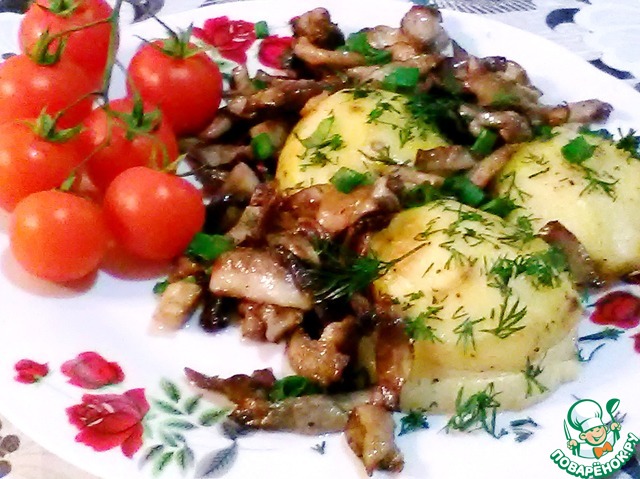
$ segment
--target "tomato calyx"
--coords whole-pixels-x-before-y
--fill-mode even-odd
[[[203,50],[194,46],[190,41],[192,36],[193,24],[190,24],[186,30],[181,30],[175,31],[159,19],[155,19],[164,27],[168,34],[168,37],[160,40],[162,47],[154,43],[148,43],[152,46],[168,56],[179,59],[186,59],[199,53]]]
[[[59,34],[52,35],[47,28],[39,37],[32,48],[26,53],[28,57],[38,65],[48,66],[56,64],[60,61],[61,56],[66,44],[67,39],[63,37],[61,39]],[[57,40],[57,44],[53,52],[52,50],[51,46]]]
[[[38,4],[40,7],[58,16],[67,17],[71,15],[76,11],[80,4],[77,0],[50,0],[49,5],[45,6],[41,4]]]
[[[118,119],[123,122],[126,127],[125,137],[128,141],[132,141],[136,136],[148,134],[157,130],[160,126],[162,118],[162,114],[160,109],[156,108],[150,111],[145,111],[142,99],[138,94],[133,94],[133,106],[131,112],[116,111],[109,108],[108,104],[105,105],[105,112],[110,116]]]
[[[45,108],[43,110],[34,122],[27,122],[36,135],[50,142],[63,143],[68,141],[75,137],[82,129],[82,125],[77,125],[71,128],[63,129],[57,129],[57,123],[60,113],[54,116],[47,114]]]

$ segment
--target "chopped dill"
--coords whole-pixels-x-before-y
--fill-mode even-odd
[[[515,221],[515,232],[497,238],[504,243],[523,246],[528,243],[534,240],[537,236],[534,231],[532,222],[530,217],[526,216],[518,216]]]
[[[543,372],[543,368],[538,365],[532,364],[528,356],[525,368],[522,372],[524,375],[527,384],[527,388],[526,395],[527,398],[535,394],[535,388],[541,394],[549,390],[548,388],[539,381],[538,376]]]
[[[416,431],[422,429],[428,429],[429,427],[425,411],[421,410],[412,410],[400,419],[400,423],[401,427],[400,429],[399,436]]]
[[[589,341],[612,340],[617,341],[618,337],[624,334],[623,330],[616,328],[607,327],[602,330],[596,333],[591,334],[583,336],[578,338],[578,341]]]
[[[501,305],[498,314],[498,325],[492,329],[484,329],[481,331],[493,334],[499,338],[504,339],[517,332],[525,328],[525,326],[518,326],[518,325],[526,315],[528,307],[524,306],[519,310],[519,300],[515,300],[514,304],[509,307],[509,296],[507,296]],[[490,318],[494,319],[496,315],[495,309],[491,310]]]
[[[560,274],[568,269],[565,257],[559,249],[552,247],[548,249],[520,256],[513,259],[509,259],[505,257],[499,258],[493,265],[487,274],[493,279],[489,286],[497,287],[503,290],[507,290],[510,279],[514,278],[520,275],[524,275],[528,277],[536,288],[543,287],[557,287],[560,280]]]
[[[640,159],[640,135],[636,135],[636,131],[631,128],[627,134],[623,135],[621,130],[618,130],[621,137],[616,144],[616,148],[624,151],[628,153],[631,157],[636,159]]]
[[[436,334],[435,330],[432,326],[427,324],[428,321],[435,320],[443,320],[437,314],[444,308],[441,306],[429,306],[426,311],[423,311],[414,318],[409,317],[405,319],[405,328],[408,336],[415,340],[422,340],[434,342],[443,342]]]
[[[583,172],[583,176],[587,184],[580,194],[587,193],[599,190],[613,199],[616,198],[614,186],[620,181],[606,172],[599,172],[585,165],[586,161],[592,158],[597,147],[587,142],[584,136],[580,135],[566,144],[561,148],[561,152],[566,161]]]
[[[447,421],[446,430],[455,430],[469,432],[482,429],[496,439],[507,433],[504,429],[496,433],[496,421],[497,409],[501,404],[495,399],[499,393],[495,392],[494,384],[490,383],[487,388],[474,394],[463,400],[464,387],[458,391],[455,403],[455,414]]]
[[[332,115],[320,121],[320,122],[312,134],[306,138],[300,138],[296,133],[296,137],[305,148],[305,151],[298,157],[303,161],[300,166],[301,170],[304,171],[309,167],[316,166],[322,167],[332,162],[328,155],[329,152],[338,150],[344,147],[342,136],[338,134],[331,134],[331,130],[336,118]]]
[[[485,320],[485,318],[473,319],[467,316],[465,320],[460,323],[453,331],[458,337],[456,344],[457,345],[461,343],[465,354],[467,353],[469,349],[476,350],[475,335],[474,326],[479,323]],[[456,319],[456,315],[454,313],[454,319]]]
[[[394,266],[414,253],[425,245],[420,245],[392,261],[382,261],[372,254],[360,255],[345,247],[329,241],[317,240],[314,246],[320,258],[321,266],[308,269],[309,277],[309,286],[314,292],[316,302],[329,301],[345,298],[349,299],[353,294],[363,290],[377,279],[383,276]]]

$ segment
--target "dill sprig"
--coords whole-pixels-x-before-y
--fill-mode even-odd
[[[398,263],[414,253],[425,245],[419,245],[396,259],[389,261],[380,260],[372,252],[365,255],[359,255],[348,248],[330,241],[319,240],[315,242],[314,246],[320,258],[320,266],[309,269],[310,286],[314,293],[316,302],[332,301],[344,298],[349,299],[353,294],[363,290],[377,279],[383,276]]]
[[[532,364],[528,356],[525,368],[522,372],[524,374],[527,385],[526,397],[528,398],[535,393],[536,388],[541,395],[549,389],[539,381],[538,376],[543,372],[543,368],[538,365]]]
[[[625,333],[622,329],[607,327],[602,330],[596,333],[591,334],[583,336],[578,338],[578,341],[589,341],[612,340],[617,341],[618,337]]]
[[[516,300],[512,306],[509,306],[509,296],[507,296],[501,305],[498,315],[498,325],[492,329],[484,329],[481,331],[493,334],[499,338],[504,339],[513,334],[525,328],[525,326],[517,326],[526,315],[528,307],[524,306],[519,310],[519,300]],[[494,319],[496,314],[495,309],[491,310],[490,318]]]
[[[429,307],[414,318],[409,317],[405,319],[405,329],[408,336],[415,340],[421,340],[435,342],[443,342],[441,338],[437,336],[434,328],[426,322],[433,320],[443,320],[437,314],[443,309],[443,306],[436,306],[434,305]]]
[[[493,280],[490,286],[495,286],[503,290],[507,290],[510,279],[523,275],[529,277],[533,285],[537,288],[542,287],[556,287],[559,283],[561,273],[567,270],[567,265],[566,260],[561,251],[552,247],[548,249],[524,255],[511,259],[504,257],[498,259],[493,265],[488,273]]]
[[[429,425],[427,420],[426,413],[422,410],[412,410],[401,418],[400,421],[401,428],[400,429],[399,436],[422,429],[428,429]]]
[[[478,319],[471,319],[471,317],[466,317],[466,319],[459,324],[453,331],[458,337],[456,344],[457,345],[461,343],[465,354],[467,353],[469,349],[476,350],[475,335],[474,326],[479,323],[485,320],[484,316]],[[457,319],[455,314],[453,319]]]
[[[464,387],[458,391],[455,404],[455,415],[450,418],[446,426],[446,430],[455,430],[469,432],[481,429],[495,438],[499,438],[507,432],[505,431],[496,432],[496,421],[497,409],[501,404],[495,399],[499,393],[495,392],[494,384],[490,383],[485,390],[476,393],[463,400]]]
[[[309,167],[314,166],[322,167],[332,162],[328,155],[329,152],[341,149],[344,145],[341,134],[331,134],[331,130],[335,121],[334,114],[322,120],[312,134],[306,138],[300,138],[296,133],[296,137],[306,150],[299,156],[301,160],[307,160],[299,165],[303,172]]]
[[[526,244],[534,240],[537,236],[534,230],[531,218],[527,216],[519,216],[515,221],[514,229],[513,232],[498,238],[501,242],[508,244],[524,246]]]

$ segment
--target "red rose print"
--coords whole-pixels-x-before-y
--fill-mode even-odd
[[[62,373],[69,377],[69,383],[87,389],[97,389],[107,385],[119,383],[123,381],[124,377],[123,371],[117,363],[109,362],[96,352],[83,352],[75,358],[64,363],[61,368]]]
[[[633,334],[632,338],[634,341],[634,350],[638,353],[640,354],[640,333],[638,333],[634,335]]]
[[[113,394],[97,395],[86,394],[82,396],[82,404],[74,405],[66,409],[67,415],[71,424],[77,427],[81,431],[75,436],[76,441],[87,445],[97,451],[105,451],[120,446],[124,455],[130,458],[139,450],[142,445],[143,426],[142,421],[149,409],[149,405],[145,397],[143,388],[128,390],[122,395]]]
[[[622,291],[614,291],[600,298],[595,304],[595,309],[590,318],[594,323],[604,325],[611,325],[625,329],[630,329],[636,327],[640,324],[640,298],[630,293]]]
[[[264,39],[260,45],[258,56],[260,62],[266,66],[273,68],[282,69],[286,68],[287,59],[290,55],[292,47],[292,38],[290,37],[269,36]]]
[[[49,370],[48,365],[39,363],[29,359],[22,359],[17,362],[14,367],[17,373],[15,377],[15,380],[21,383],[30,384],[37,382],[48,374]]]
[[[222,57],[232,60],[239,63],[246,63],[247,59],[246,52],[256,40],[255,27],[254,23],[241,20],[229,20],[227,16],[223,16],[206,20],[202,28],[194,28],[193,33],[196,37],[213,46],[218,50]]]

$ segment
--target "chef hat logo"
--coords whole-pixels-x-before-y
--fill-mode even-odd
[[[568,422],[574,430],[578,430],[584,433],[595,427],[604,426],[604,422],[602,418],[603,412],[602,408],[596,401],[589,399],[585,399],[579,401],[572,405],[568,412],[567,417]]]

